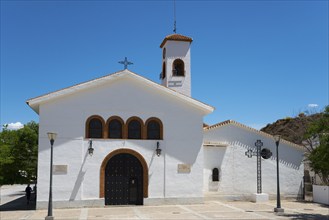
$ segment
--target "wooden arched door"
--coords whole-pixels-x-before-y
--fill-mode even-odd
[[[143,205],[143,168],[141,163],[138,158],[131,154],[127,153],[119,153],[110,158],[106,165],[105,172],[105,205],[129,205],[127,204]]]

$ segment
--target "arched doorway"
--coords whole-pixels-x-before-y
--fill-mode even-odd
[[[112,152],[105,158],[103,162],[101,167],[100,184],[100,197],[105,199],[105,205],[125,205],[129,204],[142,205],[143,203],[143,198],[146,198],[148,195],[147,190],[148,192],[148,172],[147,165],[143,157],[138,153],[132,150],[128,149],[120,149]]]

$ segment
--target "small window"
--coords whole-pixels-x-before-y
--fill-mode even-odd
[[[162,74],[161,76],[163,77],[161,77],[162,79],[166,78],[166,63],[164,62],[163,61]]]
[[[147,139],[160,139],[160,132],[161,132],[160,128],[160,124],[156,121],[152,120],[153,121],[148,122],[147,127]]]
[[[212,181],[217,182],[219,181],[219,172],[218,168],[214,168],[212,171]]]
[[[145,123],[145,127],[146,135],[145,135],[147,139],[160,140],[164,139],[163,138],[163,125],[161,120],[155,117],[150,117]]]
[[[109,134],[109,138],[117,138],[119,139],[123,137],[122,130],[123,126],[121,121],[117,119],[114,119],[110,121],[108,127]]]
[[[176,59],[173,63],[173,76],[184,76],[185,74],[185,69],[184,62],[180,59]]]
[[[141,139],[141,123],[137,120],[131,120],[128,125],[128,139]]]
[[[103,130],[103,126],[101,120],[97,118],[94,118],[89,121],[89,133],[88,138],[102,138]]]

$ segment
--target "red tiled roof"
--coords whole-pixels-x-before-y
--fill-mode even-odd
[[[173,35],[169,35],[165,37],[160,46],[161,49],[168,40],[177,41],[182,41],[191,42],[194,40],[191,38],[183,35],[177,34],[171,34]]]

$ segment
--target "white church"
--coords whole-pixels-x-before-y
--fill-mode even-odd
[[[27,104],[39,115],[39,137],[37,191],[37,209],[47,208],[50,182],[50,162],[51,148],[47,133],[52,132],[57,133],[53,148],[53,165],[52,186],[54,207],[79,207],[84,206],[170,204],[179,203],[201,203],[208,197],[232,200],[242,199],[251,200],[257,191],[257,165],[255,156],[250,158],[245,155],[248,150],[255,151],[255,143],[258,139],[273,153],[271,159],[261,159],[262,167],[262,192],[272,198],[276,197],[276,146],[272,136],[231,120],[208,126],[203,123],[203,118],[214,111],[213,107],[191,97],[191,48],[192,38],[177,34],[173,34],[165,37],[160,46],[162,50],[162,64],[161,85],[127,69],[34,98],[27,100]],[[301,193],[304,173],[303,158],[303,147],[281,139],[279,157],[281,197],[296,197]]]

